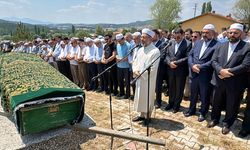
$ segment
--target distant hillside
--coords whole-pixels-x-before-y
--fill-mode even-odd
[[[11,17],[6,17],[1,19],[3,19],[3,20],[15,22],[19,22],[20,21],[24,23],[36,25],[40,25],[51,24],[51,22],[46,21],[42,21],[29,18],[25,18]]]
[[[117,29],[120,28],[141,28],[145,27],[152,26],[153,22],[152,20],[149,20],[145,21],[138,21],[126,24],[107,24],[103,23],[97,24],[74,24],[75,27],[78,28],[95,29],[97,25],[101,26],[103,28]],[[71,29],[72,25],[71,23],[66,23],[64,24],[50,24],[46,26],[51,27],[59,29]]]
[[[14,31],[16,27],[16,23],[10,22],[12,21],[8,21],[2,20],[0,18],[0,35],[7,35]]]
[[[74,24],[74,26],[78,29],[93,29],[93,31],[96,27],[98,25],[105,29],[113,29],[115,30],[119,28],[142,28],[152,26],[153,22],[152,20],[147,20],[149,21],[138,21],[126,24]],[[69,23],[61,24],[57,24],[39,25],[34,25],[26,23],[23,24],[33,33],[35,32],[35,28],[38,27],[46,31],[51,30],[57,31],[60,30],[59,32],[70,32],[73,24]],[[18,22],[12,21],[8,21],[1,19],[0,20],[0,36],[6,35],[10,35],[15,32],[16,28],[16,26]]]
[[[0,36],[5,35],[10,35],[10,34],[15,32],[16,28],[16,26],[18,23],[19,22],[8,21],[0,19]],[[32,32],[34,32],[35,28],[35,26],[45,30],[49,30],[49,28],[45,26],[39,25],[33,25],[25,23],[23,24]]]

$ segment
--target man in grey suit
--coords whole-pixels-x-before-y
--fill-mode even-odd
[[[170,41],[172,42],[171,46],[166,49],[167,51],[165,60],[164,60],[168,67],[169,90],[169,103],[165,108],[165,110],[169,110],[173,108],[173,113],[177,113],[179,110],[181,101],[182,101],[183,94],[186,78],[188,74],[188,64],[187,62],[188,58],[188,54],[190,50],[192,45],[190,41],[189,41],[184,38],[184,31],[181,29],[177,29],[174,31],[174,35],[175,41]]]
[[[212,86],[210,82],[212,77],[213,71],[213,69],[211,65],[211,59],[215,50],[217,47],[217,42],[214,38],[215,34],[215,29],[214,25],[210,24],[208,24],[204,26],[202,34],[203,39],[195,43],[193,48],[190,53],[188,59],[188,63],[191,70],[190,76],[191,80],[191,90],[190,103],[189,110],[184,114],[187,118],[188,117],[195,114],[196,110],[196,105],[198,97],[199,95],[201,100],[201,105],[200,114],[198,120],[200,122],[204,121],[209,108],[210,96],[212,92]]]
[[[237,116],[243,91],[245,87],[246,81],[247,71],[250,65],[250,45],[240,39],[243,29],[243,25],[239,24],[240,23],[235,23],[230,26],[229,33],[229,41],[222,44],[216,49],[212,58],[212,65],[214,69],[213,76],[211,82],[215,87],[214,96],[213,106],[211,116],[212,121],[208,123],[207,127],[209,128],[213,127],[219,123],[220,118],[222,109],[225,107],[225,111],[226,113],[223,122],[222,134],[227,134],[230,132],[230,128],[233,124]]]

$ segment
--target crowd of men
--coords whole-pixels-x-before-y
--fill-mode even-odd
[[[222,134],[227,134],[237,117],[240,105],[245,89],[250,93],[250,39],[247,34],[248,32],[241,24],[235,23],[220,34],[216,34],[216,27],[212,24],[205,25],[202,31],[193,31],[189,29],[184,30],[180,28],[175,29],[170,33],[164,30],[156,29],[153,30],[147,29],[133,33],[119,34],[81,38],[71,38],[58,36],[50,40],[42,40],[38,38],[32,42],[19,42],[13,45],[12,52],[32,53],[38,55],[64,75],[80,87],[88,91],[104,92],[107,94],[111,94],[118,99],[134,99],[134,107],[136,111],[140,113],[137,117],[133,118],[133,122],[142,121],[146,125],[151,121],[146,114],[149,112],[150,116],[154,106],[158,108],[162,107],[162,93],[164,83],[167,83],[168,90],[166,94],[169,96],[168,105],[163,109],[177,113],[180,109],[180,105],[184,96],[189,97],[190,103],[188,111],[184,112],[184,116],[188,117],[196,114],[196,107],[198,100],[201,102],[198,119],[199,122],[204,121],[207,117],[210,105],[212,106],[211,119],[207,126],[209,128],[216,126],[220,120],[222,109],[226,112],[225,117],[223,121]],[[244,137],[250,134],[250,96],[247,96],[247,105],[241,130],[239,136]],[[135,84],[130,85],[130,81],[139,76],[150,65],[151,73],[149,78],[146,70]],[[94,78],[108,68],[109,68],[105,73],[96,78]],[[147,109],[147,102],[149,96],[149,109]],[[150,81],[150,87],[148,87],[148,81]]]

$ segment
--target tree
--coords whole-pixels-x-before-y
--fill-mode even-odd
[[[204,2],[202,6],[202,10],[201,14],[207,13],[212,11],[212,6],[211,1],[207,2],[208,3]]]
[[[209,12],[213,11],[212,10],[212,5],[210,0],[208,3],[207,1],[206,8],[206,13]]]
[[[78,30],[77,34],[76,32],[76,37],[80,38],[89,37],[91,35],[89,33],[83,30]]]
[[[233,8],[234,12],[234,16],[239,19],[246,22],[249,26],[250,24],[250,1],[248,0],[237,0],[235,3],[234,7]]]
[[[20,22],[16,25],[16,29],[15,34],[14,32],[12,39],[13,37],[13,41],[29,40],[33,39],[32,38],[32,36],[28,28],[21,22]]]
[[[72,25],[72,33],[74,36],[75,32],[75,27],[76,26]]]
[[[201,14],[204,14],[206,11],[206,2],[204,2],[202,6],[202,9]]]
[[[181,5],[180,0],[156,0],[156,1],[151,8],[151,12],[154,22],[156,28],[165,29],[173,30],[171,28],[171,24],[176,21],[179,17],[179,13],[181,12]]]
[[[104,31],[102,27],[99,25],[97,25],[96,28],[95,33],[98,35],[104,35]]]

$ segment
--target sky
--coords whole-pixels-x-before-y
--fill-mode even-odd
[[[142,21],[152,19],[150,8],[156,0],[0,0],[0,18],[13,17],[24,18],[28,18],[43,21],[48,21],[52,23],[87,23],[91,24],[102,23],[114,23],[118,24],[123,23],[128,23],[138,21]],[[194,7],[197,2],[197,7],[196,16],[200,15],[201,11],[202,3],[205,2],[211,1],[213,9],[218,13],[223,15],[227,15],[232,12],[233,3],[237,0],[181,0],[182,11],[180,14],[180,21],[188,19],[194,17]]]

